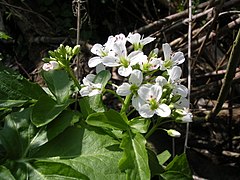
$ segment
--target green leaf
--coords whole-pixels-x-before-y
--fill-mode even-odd
[[[129,125],[138,132],[142,133],[146,133],[148,130],[149,126],[151,122],[150,119],[138,118],[133,118],[133,119],[129,121]]]
[[[163,165],[171,156],[171,155],[168,150],[163,151],[161,154],[160,153],[157,157],[160,165]]]
[[[5,149],[7,153],[7,158],[12,159],[17,159],[23,156],[27,153],[26,152],[29,143],[34,133],[35,135],[35,128],[30,122],[30,113],[31,109],[29,108],[19,112],[11,113],[11,114],[5,117],[5,121],[3,129],[0,132],[0,142],[3,146]]]
[[[0,100],[0,108],[6,108],[19,107],[26,103],[28,100]]]
[[[37,84],[30,82],[27,80],[22,76],[0,65],[0,99],[3,100],[23,100],[34,99],[38,99],[41,95],[46,94],[41,87]]]
[[[81,111],[83,115],[84,120],[85,119],[91,114],[95,112],[90,106],[89,101],[89,97],[83,97],[85,98],[81,98],[79,101],[79,104]]]
[[[146,140],[140,133],[134,134],[128,133],[123,138],[120,147],[124,150],[124,154],[119,162],[119,167],[122,171],[126,171],[128,176],[128,179],[136,179],[145,180],[150,179],[150,171],[148,161],[148,156],[147,151],[145,146],[146,144]]]
[[[87,119],[86,122],[91,125],[94,126],[106,128],[119,129],[123,130],[127,130],[129,127],[127,123],[124,120],[121,115],[121,114],[116,111],[112,109],[109,110],[109,111],[101,113],[102,112],[90,114]]]
[[[155,152],[149,149],[147,149],[148,151],[149,162],[149,166],[151,171],[151,177],[156,176],[154,175],[159,175],[164,172],[164,168],[160,165],[156,154]]]
[[[192,173],[190,169],[187,161],[186,154],[183,154],[179,156],[175,156],[175,157],[167,166],[165,170],[167,171],[160,175],[165,179],[174,179],[172,178],[183,180],[191,180],[192,178]]]
[[[63,104],[59,104],[48,96],[41,96],[38,101],[33,108],[32,113],[31,119],[34,125],[35,125],[38,127],[44,126],[53,120],[65,109],[72,103],[75,101],[73,100],[69,100]]]
[[[90,179],[85,175],[81,173],[69,166],[65,164],[56,162],[53,162],[45,160],[46,161],[42,160],[44,161],[40,161],[34,162],[32,166],[32,167],[36,170],[32,171],[31,176],[33,180],[35,179],[39,179],[40,176],[45,177],[42,179],[61,180],[77,180],[81,179],[88,180]]]
[[[89,97],[89,104],[92,110],[94,110],[96,112],[104,112],[105,110],[102,100],[102,95],[100,94],[97,95]]]
[[[4,40],[13,39],[5,33],[1,31],[0,32],[0,39],[6,39]]]
[[[40,159],[33,163],[33,166],[37,172],[43,173],[45,175],[48,162],[50,165],[49,170],[50,172],[51,164],[56,162],[56,166],[61,166],[57,164],[58,163],[63,164],[67,166],[80,173],[92,180],[100,180],[125,179],[125,173],[121,172],[118,168],[118,162],[122,155],[122,151],[118,148],[119,142],[115,140],[99,128],[86,128],[68,127],[65,131],[55,138],[39,148],[39,151],[35,155],[35,157]]]
[[[4,166],[0,165],[0,174],[1,180],[15,180],[14,176],[13,176],[9,170],[10,169],[8,169]]]
[[[73,83],[70,79],[66,71],[64,70],[54,70],[50,71],[43,71],[43,77],[49,89],[56,98],[57,102],[62,103],[66,101],[69,97],[71,94],[71,87],[73,84]]]
[[[98,83],[102,84],[102,90],[104,89],[108,82],[111,78],[111,73],[109,71],[105,70],[104,70],[100,72],[96,75],[96,76],[94,80],[94,83]]]

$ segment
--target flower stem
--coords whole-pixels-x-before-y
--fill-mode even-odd
[[[71,68],[67,67],[65,67],[66,70],[72,79],[73,79],[74,83],[78,88],[80,91],[81,87],[79,81],[77,80]]]
[[[126,113],[127,110],[129,106],[131,99],[133,95],[134,94],[131,94],[127,96],[126,97],[122,106],[120,113]]]
[[[158,119],[156,123],[157,124],[154,124],[152,128],[150,130],[145,136],[146,139],[148,139],[156,130],[161,123],[161,119]]]

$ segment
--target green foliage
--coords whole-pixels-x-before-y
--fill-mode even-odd
[[[108,83],[111,77],[111,73],[107,70],[102,71],[96,75],[92,82],[88,82],[89,85],[96,84],[102,85],[97,89],[102,93],[87,97],[75,98],[74,94],[77,88],[82,88],[70,68],[70,61],[79,51],[79,47],[71,48],[67,46],[65,47],[61,45],[57,50],[50,52],[51,57],[44,59],[48,62],[54,60],[59,63],[60,68],[55,69],[51,67],[42,72],[43,77],[47,86],[45,91],[38,85],[30,82],[18,74],[2,68],[0,72],[1,89],[0,102],[0,107],[3,113],[3,126],[0,130],[0,175],[2,179],[28,179],[32,180],[39,179],[65,179],[108,180],[116,179],[123,180],[127,179],[146,180],[156,176],[163,179],[191,179],[191,172],[189,169],[185,155],[177,156],[167,166],[163,166],[170,157],[169,152],[164,152],[159,155],[147,148],[147,141],[144,135],[149,132],[151,120],[140,117],[129,118],[126,114],[132,96],[127,97],[124,102],[123,108],[119,111],[105,107],[103,103],[103,94]],[[89,90],[94,87],[90,86]]]
[[[0,32],[0,39],[2,39],[7,40],[12,38],[5,33],[1,31]]]

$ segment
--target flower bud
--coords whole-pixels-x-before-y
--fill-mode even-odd
[[[177,138],[181,136],[181,134],[177,131],[173,129],[168,129],[170,130],[167,130],[168,135],[172,137]]]

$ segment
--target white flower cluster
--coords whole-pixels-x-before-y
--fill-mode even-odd
[[[189,108],[189,103],[187,99],[188,89],[183,85],[179,81],[182,74],[182,70],[178,65],[183,63],[185,61],[184,54],[180,52],[173,53],[168,43],[162,45],[164,58],[158,57],[158,50],[156,49],[150,52],[148,56],[144,54],[142,50],[145,45],[155,40],[155,38],[151,37],[142,38],[140,34],[136,33],[130,33],[126,38],[124,34],[119,34],[115,36],[110,36],[104,45],[96,44],[92,47],[91,52],[97,55],[89,60],[88,64],[91,68],[96,67],[96,72],[99,72],[107,67],[118,67],[118,74],[124,77],[128,77],[128,82],[125,82],[117,88],[116,93],[121,96],[127,96],[132,94],[132,105],[139,113],[143,118],[150,118],[155,114],[161,117],[169,117],[174,113],[181,117],[182,122],[192,122],[192,115],[185,109]],[[80,91],[81,96],[92,96],[101,93],[101,84],[93,84],[93,75],[89,75],[83,79],[83,87]],[[133,45],[133,51],[128,54],[126,46],[127,42]],[[158,69],[162,74],[149,79],[149,75],[153,75]]]

